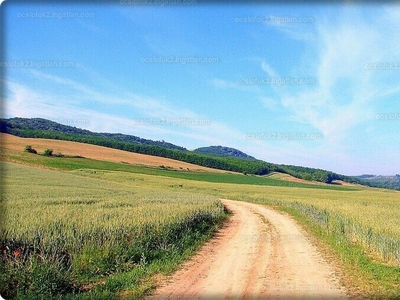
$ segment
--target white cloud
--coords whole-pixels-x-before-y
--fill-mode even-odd
[[[355,15],[350,19],[347,13],[347,18],[343,18],[336,24],[326,22],[317,26],[317,34],[313,43],[319,54],[310,64],[310,69],[314,69],[318,85],[304,87],[302,91],[293,91],[293,89],[277,90],[284,106],[291,111],[295,119],[303,123],[310,124],[321,132],[332,142],[342,139],[355,126],[374,117],[374,104],[377,100],[382,101],[382,97],[399,93],[400,82],[392,83],[386,80],[394,73],[387,72],[366,70],[365,66],[370,63],[379,62],[385,62],[388,57],[393,57],[392,48],[400,46],[400,41],[394,39],[392,34],[393,28],[386,23],[381,24],[375,20],[370,25]],[[264,61],[260,67],[272,77],[275,73],[273,69]],[[393,12],[385,13],[393,17]],[[400,60],[399,52],[396,57]]]
[[[155,140],[165,139],[170,142],[189,147],[223,143],[231,145],[235,143],[243,137],[242,133],[223,124],[185,108],[175,107],[165,101],[120,90],[117,94],[112,92],[106,93],[97,91],[95,87],[90,87],[69,79],[41,72],[35,71],[31,73],[35,79],[35,86],[30,86],[12,81],[6,81],[5,86],[8,90],[8,96],[5,100],[6,112],[6,117],[40,117],[99,132],[121,132]],[[41,81],[45,81],[57,90],[66,87],[71,93],[79,91],[80,99],[89,99],[100,104],[118,105],[120,109],[126,111],[128,116],[122,117],[107,111],[103,112],[96,107],[90,108],[84,108],[74,101],[70,101],[70,94],[61,96],[44,90],[41,86]],[[128,115],[132,111],[132,118]]]

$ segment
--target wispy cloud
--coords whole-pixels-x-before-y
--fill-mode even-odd
[[[394,24],[380,24],[377,20],[373,20],[373,24],[367,23],[354,15],[352,19],[347,16],[335,24],[321,23],[317,24],[317,33],[312,43],[316,49],[318,54],[314,61],[310,61],[309,68],[313,70],[317,79],[318,85],[305,87],[300,91],[295,91],[291,89],[277,90],[283,106],[290,110],[297,121],[311,125],[323,133],[325,137],[332,141],[345,137],[348,131],[355,126],[374,117],[374,104],[385,97],[399,93],[400,83],[387,80],[392,75],[389,70],[385,74],[381,71],[368,71],[365,65],[375,62],[384,62],[390,57],[394,59],[392,49],[399,47],[400,41],[395,39],[391,33]],[[261,68],[272,77],[275,73],[267,62],[262,62]],[[397,22],[392,13],[384,12],[392,22]],[[395,58],[400,59],[399,54]]]
[[[237,81],[230,81],[216,78],[210,81],[210,84],[216,88],[223,89],[230,89],[239,91],[257,93],[261,93],[262,91],[259,87],[250,85],[240,84],[240,81],[244,78],[237,78]]]
[[[272,78],[276,78],[280,77],[278,75],[264,59],[261,64],[261,68]]]
[[[261,100],[263,104],[266,108],[270,110],[274,110],[278,107],[278,103],[275,99],[268,97],[260,97]]]
[[[286,36],[294,40],[301,40],[306,41],[313,40],[314,38],[313,26],[309,26],[315,22],[315,18],[310,16],[287,16],[269,15],[265,23],[267,27],[272,27],[281,32]]]
[[[186,146],[182,141],[190,141],[190,145],[202,146],[212,144],[234,144],[243,137],[242,133],[221,123],[182,107],[175,107],[162,100],[126,91],[112,92],[105,93],[70,79],[38,71],[30,72],[37,82],[34,86],[6,80],[5,85],[8,91],[8,96],[6,100],[6,116],[39,117],[46,118],[63,123],[67,123],[91,130],[105,132],[120,132],[137,135],[142,137],[154,139],[164,139]],[[100,104],[116,105],[128,112],[126,116],[115,115],[111,112],[90,108],[83,107],[74,101],[70,101],[70,95],[61,96],[48,91],[44,92],[39,83],[44,81],[59,90],[66,86],[70,93],[79,92],[79,99],[89,99]]]

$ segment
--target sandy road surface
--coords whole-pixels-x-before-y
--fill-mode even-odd
[[[332,268],[318,252],[316,248],[311,244],[303,230],[288,216],[263,206],[249,203],[223,200],[224,204],[233,212],[233,216],[223,229],[189,261],[177,272],[157,289],[154,295],[146,299],[319,299],[346,299],[346,293],[339,286]]]

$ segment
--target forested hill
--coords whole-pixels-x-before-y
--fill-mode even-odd
[[[400,184],[396,186],[392,184],[388,185],[384,182],[353,177],[349,177],[324,170],[290,165],[279,165],[255,159],[247,159],[230,156],[219,156],[189,151],[185,148],[162,141],[154,141],[128,135],[116,133],[97,133],[75,127],[64,125],[44,119],[35,118],[31,119],[25,118],[13,118],[9,119],[0,119],[0,132],[7,133],[22,137],[54,139],[72,141],[102,146],[132,152],[168,158],[182,161],[206,167],[252,175],[266,175],[272,172],[276,172],[285,173],[301,179],[317,181],[327,183],[331,183],[335,180],[342,180],[346,182],[361,184],[374,187],[400,189]]]
[[[10,133],[15,135],[22,136],[24,132],[29,135],[36,134],[30,130],[36,130],[38,135],[42,135],[41,131],[57,132],[72,135],[103,138],[123,142],[134,143],[142,145],[147,145],[158,146],[169,149],[173,149],[187,151],[186,148],[162,141],[156,141],[145,139],[135,136],[118,133],[98,133],[87,130],[61,124],[46,119],[38,118],[13,118],[9,119],[1,119],[1,131]]]
[[[395,189],[399,189],[400,187],[400,177],[399,173],[394,176],[383,176],[377,175],[363,174],[365,175],[357,176],[357,178],[363,179],[361,180],[372,182],[376,184],[379,184],[388,188]]]
[[[250,156],[243,152],[239,150],[232,148],[220,146],[212,146],[208,147],[203,147],[195,149],[193,152],[198,153],[213,155],[218,156],[229,157],[233,157],[251,160],[255,160],[255,158],[251,156]]]

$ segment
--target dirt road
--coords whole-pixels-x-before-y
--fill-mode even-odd
[[[208,243],[200,251],[166,282],[161,283],[155,294],[147,299],[272,299],[347,299],[344,289],[339,287],[337,279],[332,268],[323,258],[309,240],[306,233],[288,216],[266,207],[249,203],[223,200],[224,204],[233,212],[233,216],[223,229]]]

